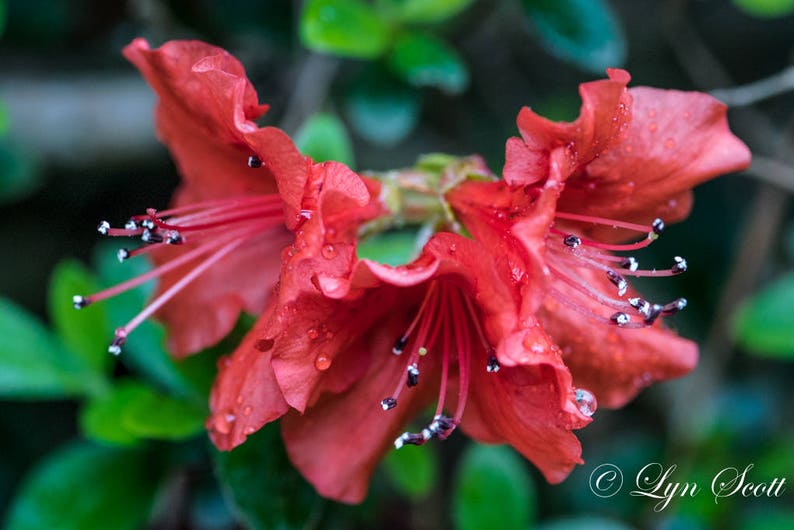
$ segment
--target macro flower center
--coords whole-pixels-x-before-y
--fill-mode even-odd
[[[145,213],[132,216],[121,228],[115,228],[107,221],[102,221],[96,229],[104,236],[138,238],[143,245],[132,249],[122,248],[117,251],[117,258],[121,263],[132,257],[148,254],[156,257],[160,264],[152,270],[89,296],[73,295],[73,305],[77,309],[120,294],[184,266],[193,266],[171,286],[161,293],[127,323],[117,329],[107,351],[118,356],[129,334],[188,285],[225,257],[253,238],[283,225],[282,201],[277,193],[236,197],[190,204],[161,211],[149,207]],[[252,155],[247,162],[250,168],[262,167],[262,160]],[[166,247],[184,247],[179,250]]]
[[[549,254],[548,267],[554,278],[567,287],[564,291],[554,285],[550,288],[549,295],[558,302],[598,322],[623,328],[641,328],[653,325],[660,316],[673,315],[687,306],[687,299],[679,298],[664,304],[654,303],[639,297],[625,297],[630,286],[626,277],[667,277],[685,272],[687,268],[686,259],[675,255],[672,267],[664,269],[640,269],[638,261],[634,257],[611,254],[614,252],[631,252],[648,246],[663,233],[665,226],[663,221],[657,217],[650,226],[572,213],[556,212],[555,219],[566,223],[566,230],[552,227],[546,244]],[[645,238],[633,243],[613,244],[585,238],[567,229],[572,224],[580,223],[618,228],[646,234]],[[617,296],[610,296],[593,284],[589,277],[593,277],[598,281],[598,275],[603,275],[614,288]],[[598,313],[594,308],[609,310],[609,315]]]
[[[444,441],[460,423],[465,409],[469,388],[472,357],[482,352],[488,352],[483,368],[492,373],[499,371],[500,365],[481,328],[478,314],[470,298],[457,286],[443,279],[430,282],[416,314],[404,333],[396,339],[391,353],[404,359],[405,368],[392,393],[379,403],[385,412],[397,407],[401,393],[419,385],[423,369],[432,363],[440,363],[441,375],[436,409],[431,422],[419,432],[404,432],[393,443],[398,449],[406,444],[421,445],[434,437]],[[455,366],[457,369],[457,401],[452,416],[446,412],[448,390]]]

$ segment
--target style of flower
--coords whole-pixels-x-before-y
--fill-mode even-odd
[[[556,172],[560,181],[554,216],[544,247],[548,287],[537,317],[563,351],[566,365],[571,369],[575,384],[591,389],[603,405],[618,407],[630,400],[639,390],[653,382],[683,375],[693,368],[697,360],[697,345],[660,326],[658,317],[674,313],[687,305],[683,298],[660,305],[643,299],[631,287],[626,278],[670,276],[686,271],[687,261],[676,255],[670,268],[642,270],[634,257],[613,255],[614,250],[625,254],[646,246],[658,237],[668,223],[684,219],[692,208],[692,186],[721,174],[741,170],[750,164],[750,152],[728,129],[725,106],[707,94],[641,87],[625,90],[630,77],[622,70],[609,70],[609,79],[583,84],[580,88],[583,102],[580,116],[574,123],[553,123],[524,108],[517,119],[521,137],[508,140],[504,179],[511,186],[539,185]],[[646,237],[635,243],[621,243],[639,233]]]
[[[363,500],[371,473],[389,448],[446,438],[458,426],[476,440],[511,444],[539,468],[550,482],[560,482],[581,459],[581,446],[571,431],[587,424],[598,399],[618,406],[651,381],[682,375],[695,364],[696,347],[660,326],[659,317],[683,309],[685,299],[656,305],[637,296],[624,277],[674,275],[686,269],[686,261],[678,257],[668,271],[640,270],[635,259],[610,254],[645,247],[664,230],[661,214],[674,221],[684,216],[689,206],[689,188],[699,181],[746,166],[750,158],[745,146],[727,131],[724,107],[706,95],[627,88],[628,73],[612,70],[608,80],[582,85],[582,116],[574,123],[553,124],[525,110],[518,117],[522,138],[508,141],[504,180],[498,180],[476,163],[443,171],[439,180],[428,177],[424,190],[437,199],[444,220],[414,261],[396,268],[356,256],[356,235],[368,232],[355,208],[340,210],[320,192],[316,214],[297,231],[295,245],[284,255],[278,293],[234,355],[223,362],[211,396],[210,436],[219,449],[232,449],[264,424],[279,418],[289,458],[322,495],[346,502]],[[400,432],[433,401],[437,405],[428,424],[414,432]],[[368,180],[372,197],[390,197],[388,179],[380,187]],[[629,232],[641,232],[645,238],[637,243],[617,244]],[[649,135],[664,126],[660,148]],[[686,122],[676,125],[671,112]],[[379,207],[369,203],[370,214]]]
[[[198,41],[172,41],[152,50],[144,39],[136,39],[124,48],[124,54],[141,72],[159,97],[155,116],[158,136],[171,152],[182,180],[169,209],[159,211],[152,209],[131,218],[122,228],[114,228],[105,220],[97,227],[101,235],[139,237],[145,246],[131,250],[121,249],[118,254],[119,261],[147,253],[157,267],[148,273],[90,296],[74,296],[74,305],[78,308],[115,295],[156,277],[159,281],[156,296],[142,312],[118,330],[109,350],[117,355],[128,334],[147,318],[155,314],[167,327],[169,350],[176,355],[186,355],[212,345],[229,333],[242,311],[260,314],[280,271],[280,251],[292,241],[291,230],[305,219],[300,205],[311,162],[300,154],[286,133],[274,127],[258,127],[253,121],[264,114],[268,106],[260,104],[241,64],[224,50]]]

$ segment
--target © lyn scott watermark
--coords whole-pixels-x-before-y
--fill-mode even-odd
[[[634,478],[635,489],[628,491],[631,496],[645,497],[658,501],[653,506],[653,511],[662,512],[674,498],[696,497],[705,489],[702,485],[695,482],[679,482],[675,480],[674,473],[677,468],[675,464],[667,466],[657,463],[649,463],[640,469]],[[710,492],[716,504],[721,499],[729,497],[760,497],[779,498],[786,492],[786,477],[775,477],[762,481],[757,480],[751,472],[755,464],[750,463],[744,469],[725,467],[715,473],[710,484]],[[589,478],[589,486],[593,493],[599,497],[606,498],[616,495],[623,487],[624,477],[620,468],[614,464],[606,463],[600,465],[593,470]]]

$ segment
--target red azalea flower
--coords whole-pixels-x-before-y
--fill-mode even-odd
[[[523,312],[521,291],[531,282],[526,274],[520,282],[511,274],[511,264],[526,269],[531,260],[520,239],[503,239],[496,247],[452,233],[438,233],[426,243],[420,256],[406,266],[392,267],[356,257],[355,238],[362,216],[323,197],[324,187],[316,214],[302,226],[294,247],[285,251],[279,294],[231,359],[224,361],[211,397],[210,437],[219,448],[230,450],[266,423],[282,416],[283,435],[290,459],[322,495],[346,502],[360,502],[365,496],[369,478],[382,456],[395,445],[422,444],[431,438],[445,439],[458,425],[473,438],[484,442],[509,443],[538,466],[550,482],[562,481],[580,460],[581,446],[571,431],[587,424],[596,404],[588,391],[574,389],[558,348],[547,336],[531,312]],[[532,202],[534,196],[519,189],[504,200],[524,209],[527,217],[504,222],[530,226],[547,213]],[[429,424],[416,432],[399,432],[433,401],[436,407]],[[373,196],[380,196],[375,183],[370,182]]]
[[[550,287],[539,316],[544,328],[563,349],[566,365],[570,367],[576,383],[593,390],[601,404],[619,407],[652,382],[682,375],[693,368],[697,359],[697,345],[658,325],[657,318],[685,307],[683,298],[664,305],[647,302],[630,289],[626,276],[662,277],[685,271],[687,261],[677,256],[672,267],[665,270],[640,270],[635,258],[611,255],[613,251],[630,252],[650,244],[664,230],[664,223],[683,219],[692,208],[692,186],[723,173],[741,170],[750,164],[750,151],[727,129],[726,106],[706,94],[642,87],[625,90],[630,77],[622,70],[610,70],[610,79],[583,84],[580,88],[583,102],[580,116],[574,123],[553,123],[524,108],[517,118],[522,137],[508,140],[504,179],[511,185],[531,185],[545,182],[556,172],[560,181],[554,220],[544,247]],[[615,244],[639,232],[647,237],[637,243]]]
[[[120,261],[146,252],[158,267],[149,273],[89,297],[75,296],[75,308],[106,298],[153,278],[159,279],[156,297],[139,315],[118,330],[109,351],[118,354],[127,334],[153,313],[167,325],[169,350],[177,355],[186,355],[214,344],[232,329],[241,311],[260,314],[280,271],[279,252],[293,239],[290,231],[301,219],[301,201],[309,164],[285,133],[274,127],[260,128],[253,122],[268,109],[261,104],[240,63],[224,50],[198,41],[171,41],[152,51],[144,39],[136,39],[124,49],[124,55],[140,70],[159,97],[156,112],[157,133],[174,158],[182,180],[169,209],[134,216],[121,230],[103,221],[98,228],[101,234],[120,236],[140,236],[146,247],[118,252]]]

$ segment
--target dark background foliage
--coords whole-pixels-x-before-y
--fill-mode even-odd
[[[794,227],[788,196],[794,189],[794,151],[792,147],[794,3],[789,0],[598,0],[396,0],[289,1],[80,0],[7,0],[0,3],[0,189],[2,264],[0,291],[0,512],[9,528],[292,528],[480,528],[611,529],[794,528],[790,490],[780,498],[731,496],[716,503],[707,488],[717,470],[753,464],[753,481],[794,480],[794,426],[790,389],[794,368]],[[162,350],[160,328],[150,323],[118,362],[104,353],[113,327],[139,308],[147,292],[136,292],[79,316],[70,310],[69,296],[130,275],[129,263],[120,271],[111,247],[100,245],[94,227],[101,218],[121,223],[133,212],[166,204],[178,180],[166,150],[156,142],[151,116],[153,95],[134,69],[121,58],[119,49],[138,35],[156,45],[175,38],[199,38],[227,48],[243,62],[262,99],[273,107],[266,122],[281,126],[318,158],[338,158],[361,170],[409,167],[421,153],[482,154],[498,173],[507,137],[516,134],[515,115],[524,104],[553,119],[573,119],[579,110],[578,83],[603,76],[605,66],[625,66],[633,76],[632,84],[709,91],[732,105],[731,127],[754,151],[754,165],[744,174],[723,177],[696,189],[696,209],[687,221],[671,228],[646,256],[664,264],[671,254],[688,257],[688,274],[643,286],[643,290],[685,295],[691,304],[671,324],[701,344],[702,362],[688,378],[652,387],[621,411],[598,410],[593,424],[580,432],[586,464],[553,488],[509,449],[477,447],[460,437],[390,456],[375,478],[369,500],[357,508],[320,500],[287,463],[276,427],[268,427],[230,455],[213,451],[201,431],[215,358],[233,348],[235,336],[195,360],[176,366]],[[705,491],[694,497],[676,498],[665,510],[653,511],[655,501],[627,494],[638,469],[653,461],[676,466],[675,481],[698,483]],[[611,462],[623,469],[627,484],[614,498],[598,498],[587,484],[593,468]],[[242,319],[235,333],[238,337],[251,322]]]

